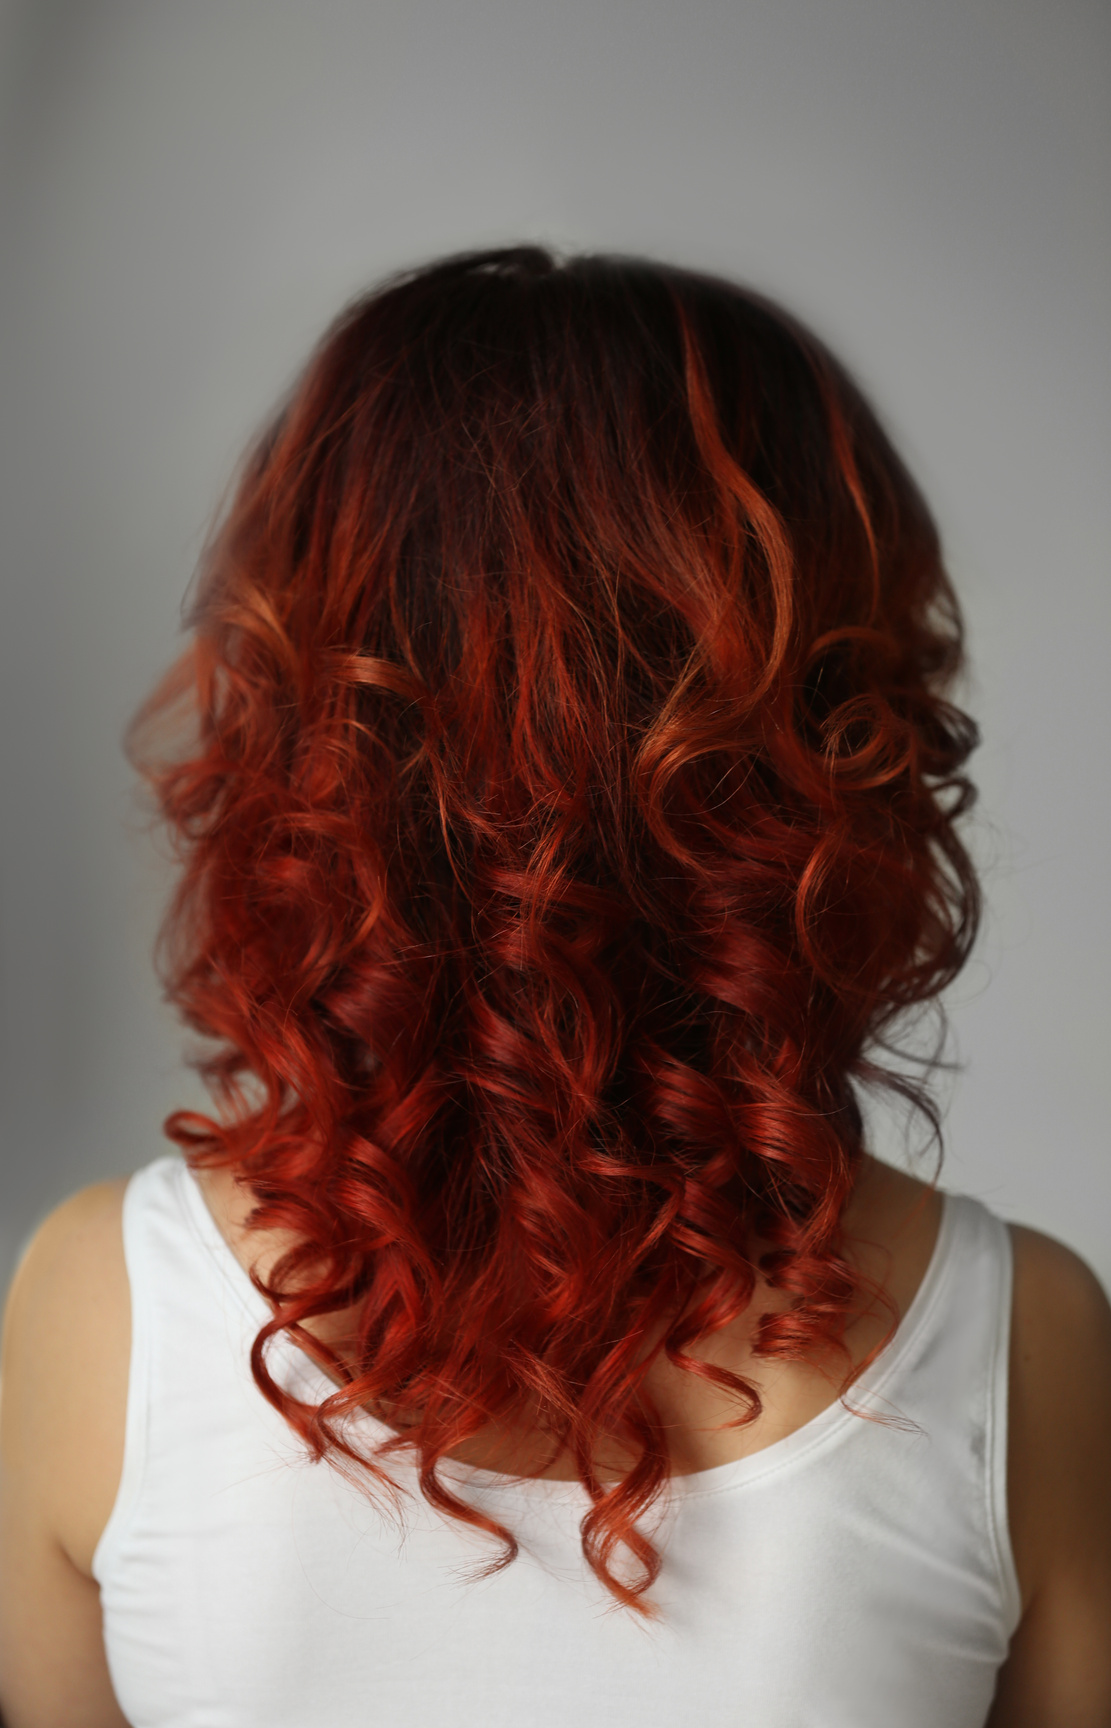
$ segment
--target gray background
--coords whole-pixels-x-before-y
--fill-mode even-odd
[[[167,877],[141,830],[118,740],[127,717],[176,648],[179,608],[203,534],[241,445],[341,302],[384,270],[453,248],[522,237],[652,253],[733,273],[785,299],[830,339],[873,393],[935,504],[970,621],[975,672],[966,697],[984,725],[976,847],[985,867],[991,912],[977,956],[950,999],[963,1074],[947,1091],[948,1182],[1074,1244],[1111,1284],[1108,1130],[1108,587],[1109,11],[1090,0],[498,0],[83,0],[8,0],[0,7],[5,281],[3,376],[4,1048],[0,1280],[34,1219],[71,1188],[157,1155],[163,1113],[198,1094],[150,972],[149,948]],[[879,1118],[880,1151],[899,1156],[898,1122]]]

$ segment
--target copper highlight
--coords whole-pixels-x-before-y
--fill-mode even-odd
[[[977,731],[949,696],[962,662],[961,621],[927,506],[860,392],[819,341],[775,305],[725,281],[650,262],[520,247],[458,256],[393,279],[343,314],[251,454],[203,563],[186,654],[136,719],[130,746],[182,859],[160,960],[171,1001],[211,1045],[201,1061],[216,1113],[175,1112],[165,1130],[193,1162],[232,1169],[258,1201],[253,1223],[295,1237],[264,1289],[275,1311],[251,1358],[257,1383],[315,1452],[381,1486],[343,1419],[363,1406],[380,1413],[419,1457],[421,1492],[446,1513],[500,1538],[500,1567],[517,1552],[512,1532],[456,1495],[437,1463],[487,1425],[525,1426],[571,1458],[591,1501],[581,1527],[587,1560],[617,1601],[647,1614],[661,1557],[639,1525],[669,1481],[667,1437],[641,1382],[657,1353],[728,1388],[744,1422],[760,1408],[754,1386],[690,1356],[690,1347],[744,1311],[754,1291],[753,1240],[773,1244],[760,1264],[793,1304],[760,1324],[758,1354],[803,1358],[838,1349],[857,1286],[841,1252],[840,1222],[864,1148],[857,1087],[887,1081],[931,1111],[928,1087],[885,1065],[906,1012],[934,1000],[966,960],[978,926],[978,885],[957,827],[974,794],[962,771]],[[283,1329],[325,1364],[338,1387],[318,1405],[297,1401],[268,1372],[267,1345]],[[303,1329],[314,1317],[352,1314],[350,1348],[329,1352]],[[637,1460],[619,1482],[598,1476],[599,1447],[613,1440]]]

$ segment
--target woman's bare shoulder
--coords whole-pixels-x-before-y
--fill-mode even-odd
[[[37,1227],[22,1254],[12,1286],[35,1287],[56,1265],[59,1271],[75,1250],[79,1253],[95,1246],[111,1250],[118,1245],[122,1255],[122,1206],[128,1178],[120,1177],[91,1185],[72,1194],[53,1209]]]
[[[11,1286],[5,1311],[0,1434],[6,1477],[18,1480],[24,1503],[33,1504],[78,1569],[87,1572],[97,1540],[114,1500],[122,1464],[130,1348],[130,1296],[123,1249],[122,1210],[126,1177],[82,1189],[58,1206],[37,1229],[24,1253]]]
[[[1015,1255],[1010,1363],[1008,1497],[1012,1542],[1023,1599],[1023,1616],[999,1681],[991,1728],[1019,1728],[1051,1721],[1089,1728],[1111,1721],[1111,1579],[1111,1304],[1097,1276],[1081,1257],[1055,1238],[1023,1225],[1009,1225]]]
[[[1056,1238],[1026,1225],[1011,1222],[1008,1226],[1014,1247],[1015,1257],[1016,1295],[1053,1291],[1063,1295],[1095,1314],[1111,1312],[1111,1304],[1098,1277],[1082,1256]]]
[[[1111,1303],[1097,1275],[1079,1254],[1053,1237],[1021,1224],[1010,1224],[1014,1261],[1011,1354],[1011,1437],[1017,1447],[1011,1464],[1047,1493],[1061,1497],[1042,1539],[1049,1543],[1065,1509],[1071,1506],[1080,1522],[1088,1522],[1088,1514],[1103,1516],[1111,1570]],[[1085,1489],[1093,1496],[1086,1513],[1080,1505]]]
[[[1079,1254],[1052,1236],[1021,1224],[1010,1224],[1014,1261],[1011,1355],[1011,1420],[1014,1437],[1029,1444],[1039,1481],[1077,1483],[1097,1460],[1107,1467],[1103,1481],[1111,1514],[1111,1303],[1097,1275]]]
[[[85,1189],[55,1209],[34,1234],[15,1275],[5,1311],[0,1415],[0,1710],[18,1722],[65,1722],[89,1728],[126,1728],[109,1679],[102,1638],[100,1595],[90,1573],[93,1554],[114,1502],[122,1469],[130,1350],[130,1303],[121,1227],[125,1179]]]
[[[126,1319],[129,1305],[122,1232],[122,1210],[127,1178],[119,1178],[83,1188],[58,1205],[37,1228],[23,1252],[8,1295],[5,1322],[6,1341],[10,1345],[47,1344],[52,1367],[60,1362],[59,1351],[72,1358],[76,1353],[72,1343],[78,1333],[102,1334],[105,1320],[121,1313]]]

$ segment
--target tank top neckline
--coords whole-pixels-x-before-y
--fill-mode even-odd
[[[668,1492],[678,1498],[715,1494],[756,1482],[795,1466],[819,1448],[848,1433],[850,1424],[866,1419],[908,1425],[896,1407],[885,1408],[884,1391],[929,1326],[950,1271],[959,1225],[961,1196],[941,1190],[942,1208],[937,1238],[926,1270],[891,1339],[872,1363],[842,1395],[792,1432],[745,1456],[703,1470],[670,1476]],[[184,1212],[239,1306],[259,1329],[271,1316],[271,1310],[223,1236],[191,1170],[183,1158],[170,1153],[167,1161],[178,1165],[178,1193]],[[473,1488],[483,1495],[531,1493],[547,1500],[586,1504],[589,1498],[581,1481],[504,1474],[449,1458],[439,1460],[437,1472],[457,1486]],[[337,1389],[335,1384],[286,1333],[278,1333],[268,1349],[283,1358],[299,1383],[296,1395],[322,1399]],[[394,1431],[366,1410],[346,1418],[351,1431],[363,1431],[377,1444],[393,1437]]]

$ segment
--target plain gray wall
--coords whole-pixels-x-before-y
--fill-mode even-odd
[[[1092,0],[493,0],[83,0],[6,0],[0,11],[5,273],[2,480],[4,491],[4,1115],[0,1278],[33,1221],[73,1186],[142,1164],[161,1150],[161,1116],[198,1092],[179,1064],[182,1036],[158,998],[148,955],[166,875],[139,832],[119,740],[126,718],[176,649],[179,608],[206,525],[242,444],[340,304],[385,270],[451,249],[521,237],[644,252],[732,273],[782,297],[827,336],[869,387],[934,502],[969,618],[975,673],[967,698],[984,725],[976,847],[986,866],[990,914],[978,955],[951,998],[963,1074],[950,1090],[947,1182],[1075,1244],[1111,1284],[1108,1136],[1108,597],[1110,12]],[[894,1123],[879,1120],[880,1150],[897,1156]]]

